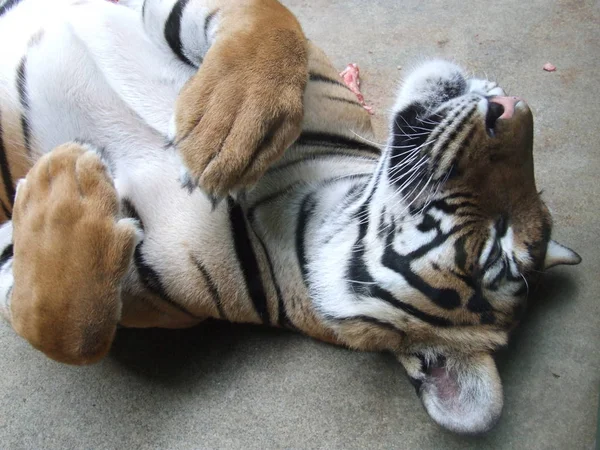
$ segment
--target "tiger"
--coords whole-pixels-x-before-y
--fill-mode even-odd
[[[533,115],[522,98],[508,95],[495,81],[471,77],[454,62],[429,59],[411,71],[400,85],[390,117],[387,142],[377,144],[370,117],[323,51],[307,38],[292,13],[275,0],[6,0],[0,4],[0,41],[12,43],[0,49],[0,165],[3,187],[0,197],[4,222],[0,229],[0,312],[16,332],[48,357],[63,363],[85,365],[106,357],[119,327],[185,328],[213,319],[286,328],[326,342],[361,351],[391,352],[404,368],[432,421],[456,433],[482,433],[494,427],[503,409],[502,384],[493,357],[523,316],[530,287],[544,270],[560,264],[579,264],[579,254],[551,239],[552,218],[536,187],[533,160]]]

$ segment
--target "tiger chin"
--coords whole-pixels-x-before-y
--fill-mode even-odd
[[[0,310],[19,334],[52,359],[73,364],[90,364],[107,355],[118,324],[131,327],[188,327],[208,318],[286,327],[329,342],[360,350],[393,352],[405,369],[430,417],[438,424],[460,434],[487,432],[499,419],[503,404],[502,384],[492,354],[505,344],[525,309],[529,288],[543,270],[561,264],[579,264],[580,256],[551,239],[552,219],[536,188],[533,167],[533,117],[525,100],[508,95],[493,82],[468,78],[460,67],[445,61],[431,61],[415,69],[402,84],[390,119],[389,138],[383,148],[374,144],[369,115],[339,79],[327,57],[311,43],[306,43],[306,79],[296,81],[293,92],[302,87],[304,114],[300,136],[268,168],[256,184],[217,204],[202,191],[202,177],[182,187],[181,163],[194,160],[194,142],[186,142],[183,159],[179,141],[164,143],[164,136],[196,122],[187,117],[202,75],[187,84],[174,109],[177,121],[143,122],[129,113],[139,107],[139,117],[157,117],[155,92],[137,84],[114,90],[104,78],[112,72],[108,69],[64,90],[50,81],[60,79],[67,64],[53,65],[47,36],[41,36],[28,54],[25,89],[54,95],[27,97],[31,140],[42,154],[18,189],[11,221],[0,228]],[[100,40],[108,25],[151,36],[128,54],[132,61],[161,44],[161,52],[145,62],[182,77],[181,55],[196,62],[228,60],[216,29],[227,31],[227,9],[214,9],[215,1],[190,0],[185,10],[177,10],[179,2],[144,2],[142,29],[135,8],[95,2],[90,16],[78,16],[97,28],[80,39]],[[63,57],[85,66],[97,56],[71,43],[66,33],[58,38]],[[61,114],[34,116],[37,109],[57,110],[74,95],[91,99],[82,118],[69,108]],[[167,56],[171,42],[162,41],[173,19],[180,34],[173,55]],[[278,9],[277,19],[295,27],[287,12]],[[196,43],[198,23],[205,24],[203,44]],[[67,126],[74,119],[86,142]],[[95,92],[102,92],[102,103],[94,103]],[[40,68],[53,76],[35,77]],[[188,67],[187,77],[195,77],[195,67]],[[129,97],[109,103],[126,91]],[[43,55],[44,66],[32,64]],[[108,122],[109,117],[120,117],[123,122]],[[56,145],[57,136],[70,144]],[[112,19],[97,25],[97,17]],[[112,64],[98,57],[95,64]],[[302,67],[304,58],[292,58]]]

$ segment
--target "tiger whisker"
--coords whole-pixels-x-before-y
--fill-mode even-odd
[[[351,129],[348,130],[357,137],[365,142],[382,148],[386,146],[386,144],[384,143],[378,143],[374,141],[368,139]]]
[[[522,278],[526,286],[526,288],[527,294],[526,292],[527,297],[529,296],[530,288],[525,276],[521,273],[519,271],[519,274]]]

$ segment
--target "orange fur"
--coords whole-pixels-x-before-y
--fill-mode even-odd
[[[15,331],[48,356],[58,361],[75,364],[85,364],[95,362],[106,354],[110,348],[121,312],[120,291],[121,279],[128,268],[134,247],[135,228],[130,223],[115,223],[118,206],[116,191],[96,153],[87,152],[76,144],[64,144],[41,158],[27,176],[25,184],[20,185],[13,218],[15,251],[13,269],[16,280],[11,300],[11,321]]]
[[[276,0],[257,0],[242,2],[224,2],[220,13],[222,17],[221,32],[218,40],[209,51],[197,73],[181,91],[176,107],[177,147],[192,177],[213,197],[222,197],[232,190],[254,183],[299,135],[303,116],[302,98],[307,79],[307,59],[306,40],[295,17]]]

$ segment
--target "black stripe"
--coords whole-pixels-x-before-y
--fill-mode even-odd
[[[381,259],[382,265],[400,274],[406,281],[409,285],[418,290],[438,306],[445,309],[450,310],[458,308],[461,304],[461,298],[457,291],[450,289],[439,289],[432,286],[414,272],[411,268],[411,263],[414,259],[418,259],[432,249],[431,244],[435,243],[434,247],[442,244],[449,236],[442,234],[438,228],[438,235],[429,243],[414,251],[407,255],[400,255],[393,249],[392,244],[393,235],[390,235],[386,241],[386,247]]]
[[[451,172],[449,179],[455,178],[461,175],[460,167],[459,166],[465,151],[469,146],[472,140],[476,133],[477,129],[476,127],[473,127],[460,145],[459,149],[454,156],[450,164]]]
[[[283,162],[280,164],[269,168],[266,173],[271,174],[298,164],[305,163],[309,163],[328,159],[337,157],[342,158],[353,158],[362,160],[365,162],[377,161],[369,156],[362,156],[359,154],[351,154],[338,151],[318,151],[295,160]]]
[[[469,276],[462,275],[454,271],[451,271],[453,275],[460,279],[464,283],[474,291],[466,305],[468,310],[474,313],[480,314],[480,322],[485,325],[494,323],[495,319],[494,313],[494,309],[489,301],[483,293],[479,279],[478,281]]]
[[[404,336],[406,335],[405,331],[399,328],[391,323],[377,319],[373,317],[362,315],[357,315],[341,318],[337,318],[333,316],[325,316],[326,320],[334,321],[342,324],[348,321],[357,321],[375,325],[379,327],[384,328],[389,331],[392,331],[401,335]]]
[[[390,159],[393,160],[393,166],[400,164],[408,157],[412,154],[407,152],[407,145],[411,145],[415,148],[419,147],[426,143],[432,136],[429,132],[433,131],[437,125],[432,124],[437,122],[438,115],[432,117],[431,121],[423,122],[421,118],[426,112],[423,106],[418,103],[411,103],[395,115],[392,125],[392,137],[391,154]],[[414,129],[415,126],[420,127],[419,131]],[[418,131],[417,136],[413,135]],[[395,161],[396,157],[400,160]]]
[[[486,313],[494,311],[493,310],[492,306],[483,294],[479,285],[473,287],[475,291],[472,295],[467,303],[467,309],[472,312],[481,314]]]
[[[146,8],[147,0],[144,0],[142,6],[141,12],[142,16],[142,22],[146,21],[145,20],[145,18]]]
[[[21,0],[8,0],[0,6],[0,17],[3,15],[19,3],[20,3]]]
[[[312,72],[310,72],[309,75],[309,81],[318,82],[323,82],[340,86],[344,88],[349,90],[349,89],[345,84],[338,80],[330,78],[326,76]]]
[[[466,244],[469,237],[470,237],[468,233],[466,233],[456,239],[454,244],[455,256],[455,264],[460,270],[467,271],[466,265],[468,256],[466,249]]]
[[[502,248],[499,240],[495,240],[493,243],[489,253],[482,267],[482,269],[485,273],[498,259],[502,257]]]
[[[450,204],[444,199],[439,199],[437,200],[431,201],[423,211],[424,214],[432,209],[437,209],[447,214],[455,214],[460,207],[461,207],[462,203],[456,203]]]
[[[158,273],[146,262],[141,251],[142,243],[140,243],[136,248],[134,254],[134,262],[136,266],[138,274],[143,285],[151,292],[159,297],[164,301],[174,308],[192,317],[197,318],[196,316],[180,305],[173,300],[166,291]]]
[[[431,315],[397,299],[390,293],[374,284],[375,281],[369,272],[364,262],[363,257],[365,249],[364,244],[364,240],[368,227],[368,221],[365,216],[365,210],[368,206],[368,201],[363,204],[361,209],[357,214],[362,218],[359,229],[359,235],[355,244],[352,249],[353,254],[347,272],[347,277],[351,280],[360,282],[356,283],[350,282],[354,291],[366,296],[374,297],[382,300],[424,321],[437,326],[451,326],[453,323],[446,319]],[[383,255],[382,260],[386,259],[386,255],[390,250],[391,244],[390,239],[393,239],[394,233],[390,233],[386,245],[386,251]]]
[[[357,239],[356,245],[362,245],[362,241],[367,232],[370,220],[370,214],[368,213],[368,209],[378,187],[382,175],[384,164],[379,164],[375,173],[373,176],[374,179],[373,186],[367,197],[363,202],[360,207],[358,211],[354,214],[354,218],[359,220],[359,235]]]
[[[448,327],[453,325],[451,321],[447,319],[426,313],[411,305],[403,302],[397,299],[389,292],[377,286],[376,286],[371,289],[371,295],[376,298],[380,299],[405,312],[429,324],[441,327]]]
[[[5,146],[4,147],[3,130],[1,116],[0,117],[0,171],[2,178],[2,180],[7,198],[11,205],[13,205],[15,196],[15,190],[9,164],[8,157]],[[3,209],[7,209],[3,202],[2,205]],[[7,215],[9,219],[11,216],[10,211]]]
[[[477,107],[475,105],[468,114],[462,120],[450,134],[446,140],[441,143],[436,143],[439,149],[437,153],[434,157],[430,165],[432,167],[431,171],[434,172],[437,168],[440,161],[445,151],[444,151],[449,144],[453,143],[456,138],[465,128],[470,122],[470,119],[474,116],[477,111]],[[467,140],[468,137],[469,141],[471,139],[470,134],[472,133],[472,129],[463,142]],[[453,123],[448,125],[451,126],[455,124]]]
[[[369,196],[356,213],[354,218],[359,220],[359,233],[356,241],[352,248],[351,257],[346,272],[346,278],[352,292],[358,293],[364,295],[371,295],[371,288],[375,281],[369,272],[364,260],[365,247],[364,240],[368,230],[370,222],[369,208],[371,199],[374,194],[372,190]]]
[[[496,238],[502,238],[506,235],[508,228],[508,221],[507,217],[503,213],[496,222],[494,226],[497,234],[496,233]]]
[[[339,217],[335,224],[336,226],[326,235],[320,240],[321,245],[326,245],[345,228],[349,225],[354,216],[347,216],[344,214],[347,209],[352,207],[356,201],[358,201],[360,196],[362,196],[363,192],[366,188],[366,182],[353,185],[344,196],[344,198],[340,201],[338,206],[327,216],[322,219],[321,224],[323,226],[330,221],[331,217]],[[342,221],[338,220],[342,217]]]
[[[134,205],[131,200],[127,198],[123,198],[121,202],[121,207],[123,216],[127,218],[132,218],[138,221],[143,231],[144,229],[144,223],[139,213]]]
[[[451,123],[460,111],[456,111],[445,119],[446,110],[440,111],[433,115],[429,116],[426,122],[423,118],[426,114],[426,110],[421,103],[412,103],[396,114],[392,126],[393,139],[392,143],[389,170],[389,179],[395,180],[395,184],[401,185],[412,176],[414,176],[414,164],[403,164],[415,154],[408,147],[419,148],[420,153],[431,158],[431,153],[424,150],[433,146],[439,134],[447,128],[440,125],[445,120]],[[404,193],[413,189],[414,181],[418,182],[416,189],[423,180],[419,177],[415,177],[410,184],[404,188]],[[426,166],[429,171],[433,166],[429,160]],[[415,130],[416,125],[419,129]]]
[[[381,150],[377,147],[364,142],[352,139],[339,135],[330,133],[305,131],[301,133],[300,137],[295,141],[295,145],[332,147],[356,150],[363,150],[372,153],[377,156],[381,155]]]
[[[205,283],[209,290],[212,299],[218,311],[219,318],[224,319],[228,319],[223,309],[222,302],[219,294],[218,289],[213,279],[208,271],[199,259],[191,255],[191,259],[199,271],[204,279]]]
[[[485,311],[481,313],[480,318],[480,323],[483,325],[491,325],[495,323],[496,319],[493,312],[491,311]]]
[[[353,218],[358,221],[359,233],[355,243],[352,248],[352,252],[349,264],[346,270],[346,278],[352,291],[358,293],[365,295],[371,295],[370,289],[374,283],[374,279],[369,272],[364,261],[365,246],[364,239],[368,231],[370,220],[369,208],[382,173],[380,169],[383,165],[380,165],[375,175],[374,186],[366,199],[355,214]]]
[[[13,257],[14,253],[14,251],[13,244],[10,244],[5,248],[0,256],[0,268],[4,266],[5,263]]]
[[[371,275],[364,261],[365,246],[362,237],[359,238],[353,247],[351,257],[346,270],[346,278],[350,287],[350,291],[359,294],[367,296],[371,295],[371,288],[375,281]]]
[[[313,198],[312,193],[307,195],[306,195],[302,202],[299,211],[296,232],[296,251],[299,264],[304,282],[308,287],[308,282],[307,278],[308,274],[308,265],[305,250],[305,235],[307,226],[316,206],[316,202]]]
[[[505,278],[509,269],[507,264],[504,262],[502,262],[502,267],[498,272],[494,278],[490,281],[486,287],[489,290],[494,291],[498,290],[500,281]]]
[[[183,45],[181,39],[181,23],[184,9],[189,1],[190,0],[178,0],[174,6],[166,22],[164,34],[165,34],[165,38],[171,49],[181,61],[193,67],[198,67],[194,64],[183,54]]]
[[[363,108],[363,106],[359,103],[357,101],[349,100],[344,98],[333,96],[325,96],[325,98],[329,99],[329,100],[341,102],[357,106],[361,108]]]
[[[375,190],[374,188],[355,215],[355,218],[359,220],[359,234],[355,243],[352,249],[352,258],[347,269],[347,277],[351,280],[357,281],[360,283],[350,283],[355,293],[359,288],[362,295],[373,297],[384,301],[421,320],[436,326],[446,327],[452,325],[452,322],[444,318],[439,317],[426,313],[411,305],[403,302],[397,299],[389,292],[373,284],[374,280],[364,262],[363,257],[365,249],[364,244],[364,239],[367,233],[369,225],[369,220],[368,209]],[[299,260],[301,267],[306,264],[306,259],[303,253],[299,254]],[[376,187],[382,171],[378,170],[375,175],[375,187]],[[303,239],[299,232],[301,227],[299,225],[297,233],[297,239]],[[308,197],[303,201],[303,208],[306,208]],[[297,242],[297,249],[303,249],[303,244],[301,247]],[[391,245],[388,241],[386,247],[388,250]],[[303,271],[303,276],[307,272],[304,266]],[[390,232],[390,237],[393,238],[394,234]]]
[[[524,281],[519,271],[519,264],[516,259],[514,253],[510,258],[514,264],[516,268],[517,272],[517,276],[512,273],[512,269],[508,261],[504,262],[509,266],[508,269],[506,277],[507,280],[513,282],[517,282],[524,283]]]
[[[446,110],[436,113],[435,118],[439,120],[439,124],[435,127],[433,131],[429,137],[432,141],[437,140],[440,135],[445,131],[446,131],[448,127],[452,125],[458,117],[469,105],[467,102],[463,105],[461,104],[451,111],[448,107]],[[445,121],[446,123],[443,127],[442,124]],[[442,115],[446,113],[446,116]]]
[[[0,200],[0,205],[7,219],[11,219],[12,218],[12,214],[9,208],[5,205],[4,201]]]
[[[217,9],[206,16],[204,24],[204,36],[206,45],[208,46],[208,32],[212,22],[218,12],[218,9]]]
[[[266,196],[254,202],[247,212],[247,215],[251,221],[254,216],[256,209],[274,201],[281,197],[298,191],[298,189],[306,185],[306,181],[302,180],[302,181],[295,182],[283,189]],[[351,179],[355,179],[358,181],[366,177],[370,177],[373,175],[367,174],[353,174],[325,179],[320,181],[320,190],[327,186],[334,183],[346,181]]]
[[[429,213],[425,213],[421,222],[417,226],[417,230],[422,233],[426,233],[434,229],[439,229],[440,225],[440,221],[433,218]]]
[[[256,311],[261,320],[265,324],[269,324],[270,322],[266,293],[262,281],[258,261],[251,242],[245,217],[241,208],[231,197],[228,197],[228,205],[229,217],[234,245],[238,261],[245,280],[249,295]]]
[[[421,388],[422,386],[424,381],[416,378],[412,377],[409,375],[408,377],[411,384],[414,388],[416,392],[417,396],[421,397]]]
[[[270,276],[275,289],[278,302],[278,325],[282,327],[286,327],[294,329],[298,329],[297,328],[288,316],[282,292],[276,276],[273,264],[265,243],[259,235],[254,230],[252,221],[250,225],[256,238],[262,249],[266,260]]]
[[[27,115],[29,111],[29,97],[26,85],[26,68],[27,58],[25,55],[21,60],[17,70],[17,80],[16,80],[20,103],[22,108],[21,121],[24,145],[28,155],[31,155],[31,134]]]

